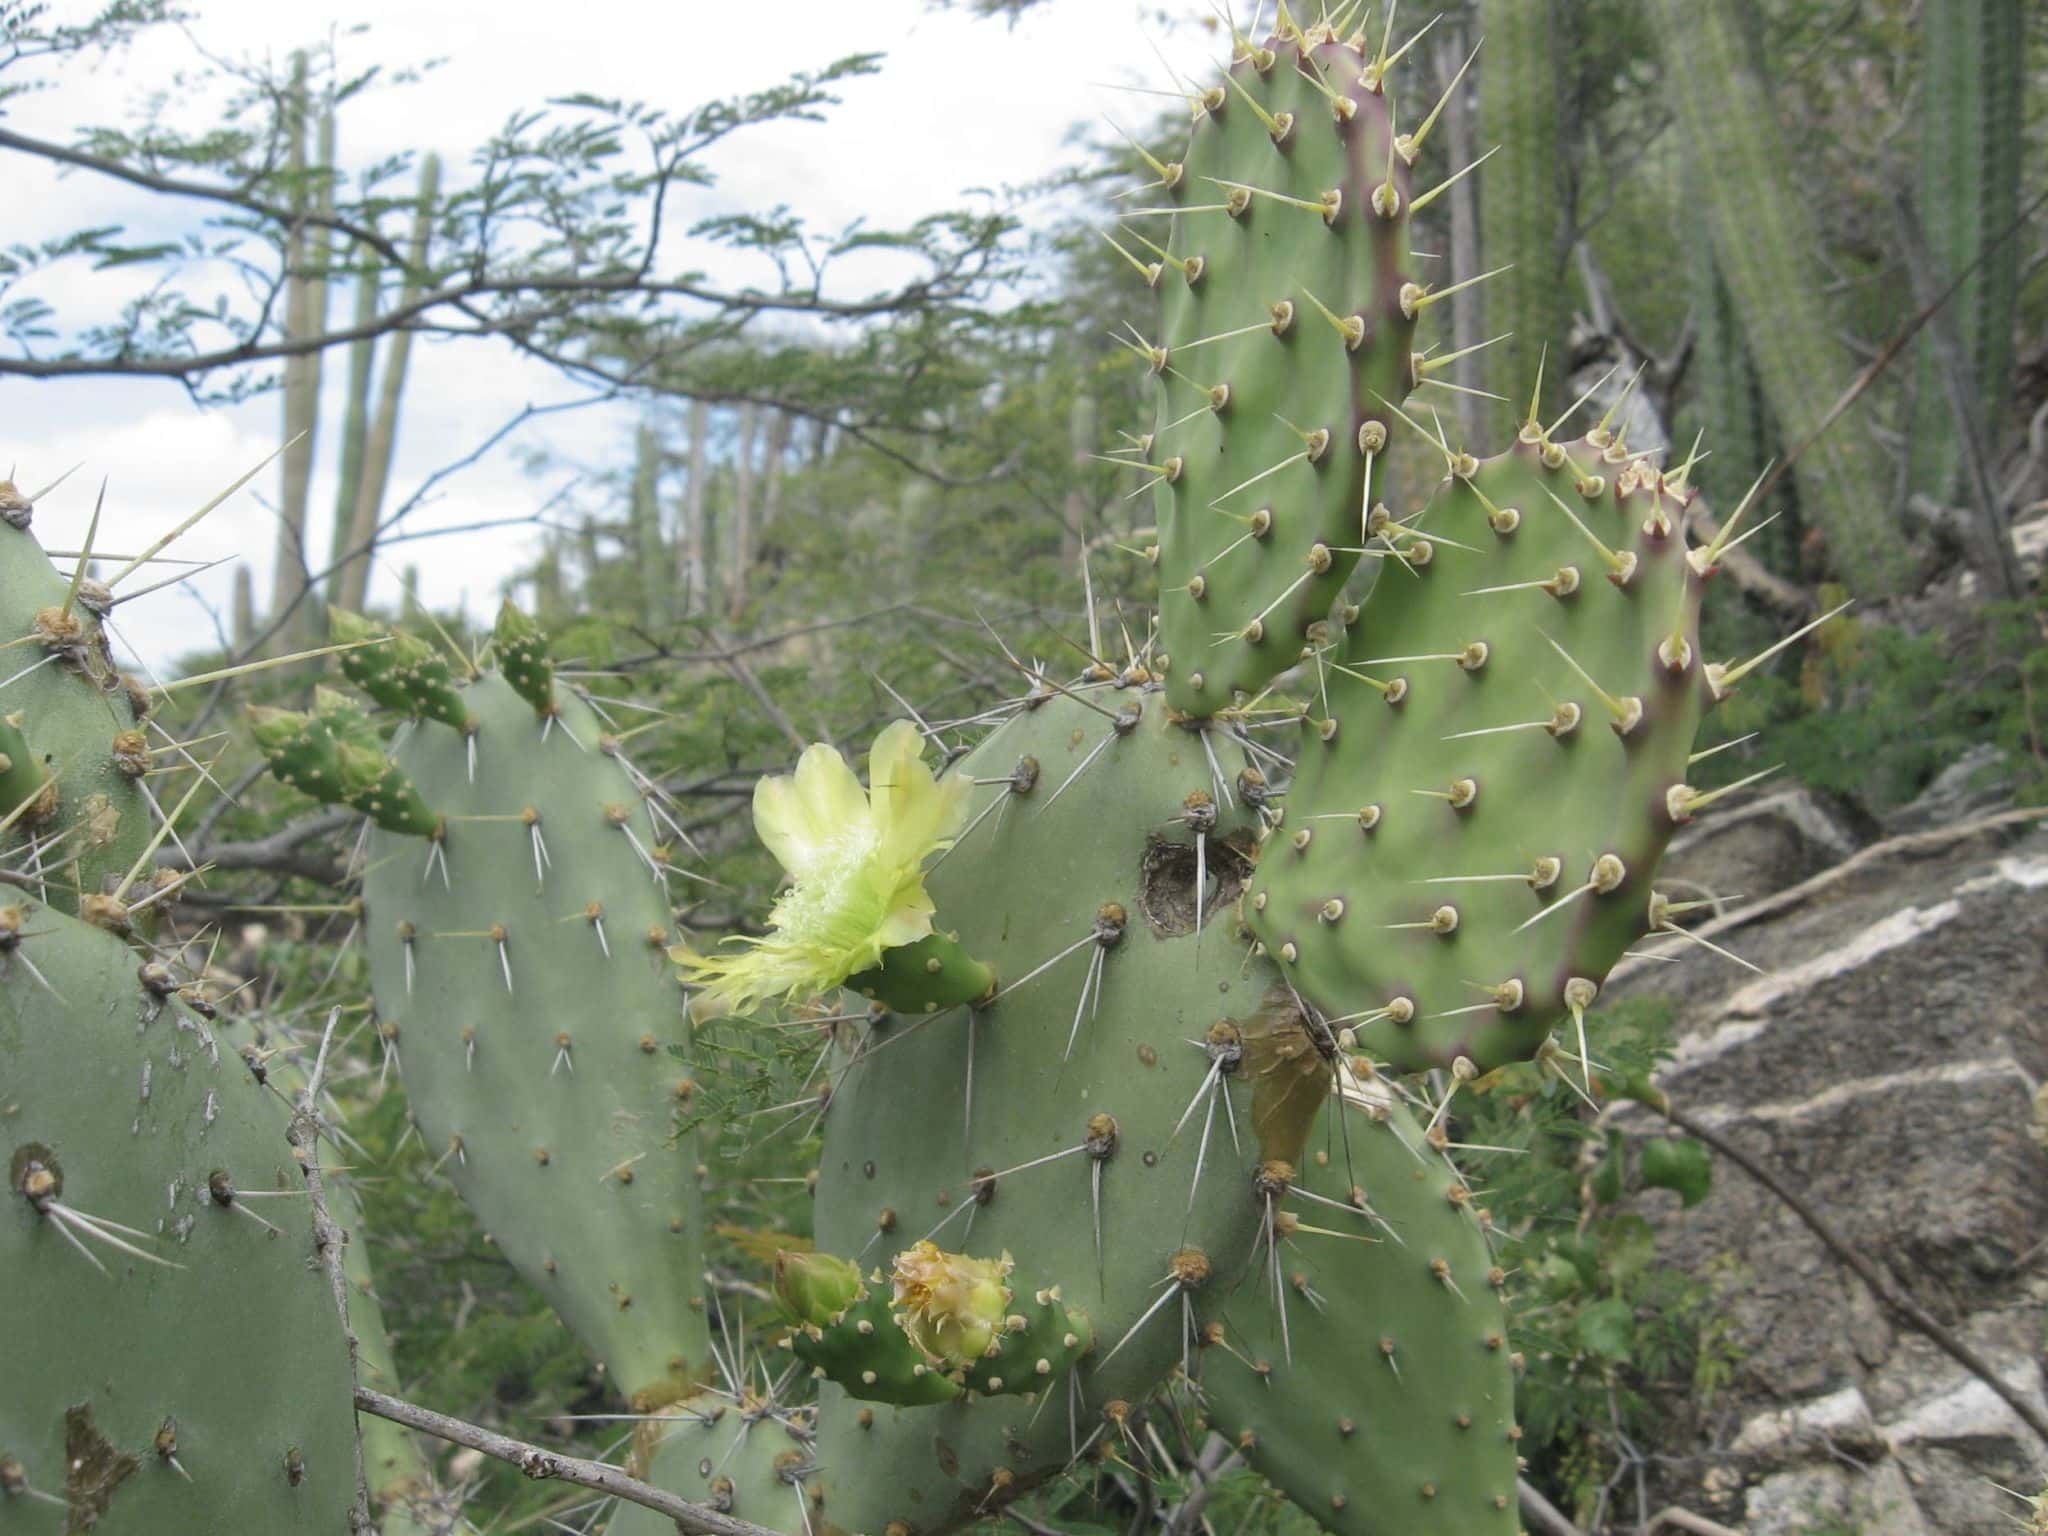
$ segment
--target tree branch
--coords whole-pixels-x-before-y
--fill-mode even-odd
[[[1834,1256],[1863,1282],[1875,1299],[1904,1324],[1933,1342],[1997,1395],[2044,1443],[2048,1443],[2048,1417],[2021,1392],[2010,1385],[1987,1359],[1928,1312],[1907,1290],[1885,1274],[1867,1255],[1835,1233],[1817,1210],[1772,1170],[1698,1117],[1673,1105],[1661,1091],[1643,1103],[1741,1169],[1785,1205]]]
[[[554,1452],[360,1386],[355,1389],[355,1405],[363,1411],[508,1462],[532,1480],[561,1480],[651,1509],[673,1520],[678,1530],[690,1536],[781,1536],[778,1532],[686,1500],[641,1481],[608,1464]]]
[[[160,866],[175,870],[193,868],[192,859],[216,868],[259,869],[337,886],[345,882],[344,869],[334,861],[300,852],[303,844],[351,826],[361,813],[343,807],[312,815],[291,823],[267,837],[245,843],[226,843],[208,849],[203,839],[193,846],[198,850],[191,857],[174,845],[160,847],[157,857]]]

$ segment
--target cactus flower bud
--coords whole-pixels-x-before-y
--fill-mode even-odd
[[[896,1256],[892,1305],[904,1333],[927,1358],[949,1367],[967,1367],[982,1358],[1006,1320],[1013,1292],[1003,1282],[1015,1266],[1008,1252],[993,1260],[945,1253],[927,1239]]]
[[[781,1250],[776,1255],[774,1263],[774,1287],[777,1297],[797,1320],[824,1327],[862,1295],[862,1282],[857,1264],[830,1254]]]

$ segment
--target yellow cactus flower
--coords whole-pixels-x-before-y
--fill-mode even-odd
[[[984,1357],[1006,1319],[1013,1292],[1003,1282],[1015,1266],[1007,1251],[998,1259],[979,1259],[944,1252],[928,1239],[897,1255],[894,1265],[892,1308],[907,1337],[927,1358],[948,1368],[967,1367]]]
[[[764,778],[755,785],[754,814],[757,833],[794,882],[774,904],[766,937],[727,940],[744,948],[737,954],[702,955],[684,945],[672,951],[686,981],[707,986],[710,1001],[734,1013],[776,998],[794,1001],[841,986],[849,976],[877,965],[884,950],[918,941],[932,932],[933,904],[924,886],[925,864],[931,855],[949,847],[966,813],[970,785],[957,774],[938,780],[923,760],[924,739],[914,724],[900,720],[882,730],[869,755],[869,789],[865,792],[849,766],[832,746],[815,743],[802,753],[794,775]]]

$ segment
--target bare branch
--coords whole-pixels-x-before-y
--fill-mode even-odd
[[[678,1530],[693,1536],[781,1536],[778,1532],[683,1499],[630,1476],[608,1464],[551,1451],[360,1386],[355,1389],[355,1405],[363,1411],[508,1462],[532,1480],[563,1480],[655,1511],[673,1520]]]

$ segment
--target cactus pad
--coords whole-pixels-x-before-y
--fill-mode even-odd
[[[680,996],[665,954],[672,935],[654,824],[622,762],[602,746],[605,727],[587,704],[566,696],[546,719],[503,678],[491,673],[463,690],[457,702],[468,731],[448,730],[437,716],[407,727],[395,745],[396,761],[443,816],[446,829],[431,840],[373,831],[364,894],[373,986],[383,1027],[395,1048],[415,1117],[448,1174],[508,1257],[560,1310],[573,1331],[606,1362],[620,1390],[649,1407],[691,1392],[709,1362],[699,1291],[702,1234],[694,1148],[677,1140],[676,1119],[695,1089],[685,1062],[669,1049],[687,1043]]]
[[[1696,799],[1683,784],[1694,731],[1714,692],[1698,649],[1697,614],[1703,578],[1679,531],[1686,504],[1652,469],[1592,438],[1552,445],[1535,433],[1486,463],[1453,453],[1446,481],[1421,512],[1399,522],[1375,512],[1406,559],[1383,575],[1341,648],[1316,657],[1316,691],[1283,823],[1269,838],[1245,905],[1249,922],[1291,983],[1375,1057],[1408,1070],[1468,1057],[1481,1068],[1533,1054],[1559,1019],[1588,1005],[1615,959],[1651,925],[1649,874]]]
[[[258,1531],[326,1536],[348,1528],[357,1474],[349,1357],[333,1291],[316,1258],[305,1185],[286,1140],[286,1113],[203,1018],[151,983],[119,940],[44,906],[0,908],[7,936],[0,965],[0,1062],[4,1062],[6,1188],[0,1218],[0,1294],[6,1295],[5,1389],[0,1391],[0,1468],[6,1468],[5,1521],[25,1531]]]
[[[143,786],[152,756],[144,731],[151,701],[138,683],[115,670],[103,619],[112,609],[113,593],[90,578],[79,582],[53,566],[29,529],[33,507],[8,481],[0,485],[0,640],[17,641],[0,670],[0,717],[7,727],[0,749],[9,759],[0,814],[18,812],[5,835],[14,845],[65,836],[59,867],[75,852],[78,861],[45,882],[64,910],[77,913],[82,896],[100,894],[128,875],[158,827]]]
[[[1183,160],[1158,166],[1158,194],[1126,215],[1127,251],[1162,297],[1156,336],[1134,327],[1126,340],[1160,381],[1154,426],[1127,454],[1155,480],[1168,699],[1177,710],[1204,717],[1230,707],[1234,691],[1255,691],[1301,658],[1365,547],[1361,499],[1392,419],[1382,401],[1405,398],[1418,377],[1411,349],[1421,288],[1406,278],[1412,139],[1400,132],[1382,64],[1357,40],[1288,24],[1261,46],[1240,37],[1229,76],[1199,100],[1192,138]]]
[[[1273,1209],[1277,1240],[1257,1273],[1209,1313],[1216,1328],[1202,1361],[1202,1389],[1215,1426],[1237,1440],[1253,1464],[1333,1533],[1401,1532],[1403,1536],[1512,1536],[1519,1529],[1514,1388],[1500,1289],[1506,1278],[1493,1263],[1464,1182],[1382,1083],[1349,1079],[1346,1086],[1347,1127],[1324,1129],[1322,1146]]]

